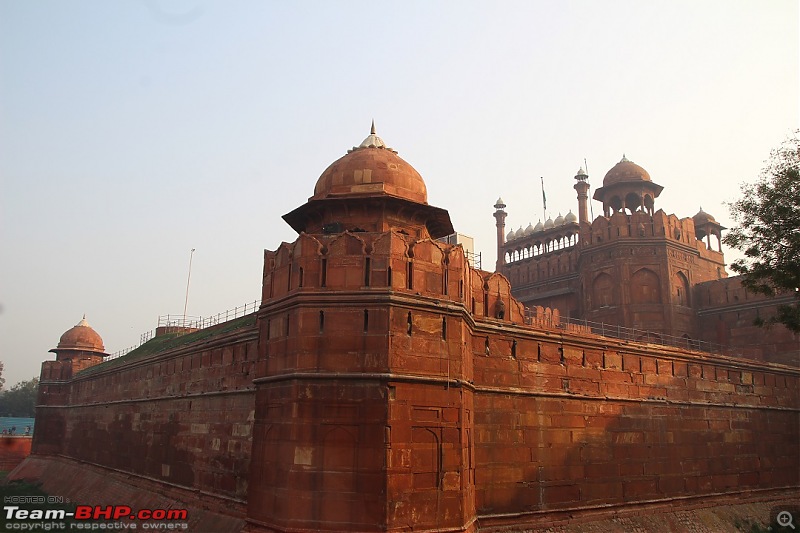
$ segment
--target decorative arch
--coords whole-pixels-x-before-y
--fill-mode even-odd
[[[329,255],[366,255],[366,244],[363,239],[348,232],[343,233],[338,235],[331,240],[329,244]]]
[[[623,203],[620,197],[615,195],[610,199],[608,204],[610,208],[612,213],[615,212],[621,211],[623,207]]]
[[[658,303],[662,303],[660,278],[654,271],[647,268],[642,268],[633,274],[630,285],[631,303],[637,304]]]
[[[631,192],[626,195],[625,200],[625,207],[629,210],[630,214],[632,214],[638,211],[642,208],[642,198],[640,195],[633,192]]]
[[[687,306],[687,307],[691,306],[691,302],[690,287],[688,279],[684,273],[679,271],[674,274],[672,286],[673,296],[673,302],[678,305]]]
[[[593,306],[595,309],[617,305],[615,294],[613,278],[608,273],[599,273],[594,279],[592,283],[592,290]]]
[[[305,233],[301,233],[291,249],[291,255],[295,258],[311,257],[316,260],[322,255],[323,245],[321,242],[314,237]]]
[[[414,255],[416,259],[439,265],[443,263],[446,249],[446,245],[443,243],[429,239],[424,239],[416,242],[414,246]]]
[[[652,195],[648,194],[647,193],[644,197],[644,204],[647,214],[648,212],[651,216],[653,214],[654,210],[654,199]]]
[[[275,254],[275,266],[278,268],[289,265],[292,260],[292,246],[290,243],[282,242]]]
[[[415,491],[435,490],[440,488],[443,475],[442,452],[438,431],[427,427],[413,427],[411,434],[411,462],[413,470],[413,487]]]

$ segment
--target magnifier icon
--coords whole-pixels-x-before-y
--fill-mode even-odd
[[[793,518],[792,514],[788,511],[782,511],[778,513],[776,519],[778,524],[783,527],[789,527],[793,530],[797,529],[793,523]]]

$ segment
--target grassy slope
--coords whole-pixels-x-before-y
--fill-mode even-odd
[[[219,335],[255,325],[257,316],[253,313],[224,323],[219,325],[207,328],[183,335],[175,333],[161,335],[150,340],[123,356],[115,359],[110,360],[84,370],[78,375],[85,375],[95,372],[127,364],[150,355],[156,354],[184,345],[212,338]]]

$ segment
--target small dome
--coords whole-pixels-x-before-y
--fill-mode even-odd
[[[692,217],[696,225],[709,222],[716,222],[715,218],[711,215],[707,213],[700,207],[699,212]]]
[[[499,197],[494,206],[496,208],[494,209],[500,210],[506,207],[506,205],[501,197]]]
[[[577,223],[578,219],[576,215],[572,213],[571,209],[566,216],[564,218],[564,222],[568,224],[571,223]]]
[[[534,232],[534,228],[532,224],[529,221],[529,225],[525,228],[524,233],[525,236],[527,236],[533,233]]]
[[[535,233],[536,232],[543,231],[544,227],[543,223],[539,220],[534,228]]]
[[[105,349],[103,343],[102,339],[96,331],[90,326],[84,317],[78,324],[64,333],[61,337],[56,350],[77,350],[103,353]]]
[[[521,238],[524,236],[524,232],[521,226],[520,227],[517,231],[516,231],[514,236],[516,240],[517,239]]]
[[[586,172],[583,167],[580,167],[575,177],[577,179],[579,179],[584,178],[582,179],[588,178],[588,174]]]
[[[549,218],[545,221],[544,225],[544,229],[550,229],[554,227],[554,221],[551,219],[553,218]]]
[[[565,221],[564,217],[563,217],[560,212],[557,218],[556,218],[554,222],[554,226],[560,226],[564,225]]]
[[[515,237],[515,233],[513,229],[507,234],[506,239],[506,241],[510,241],[514,239]]]
[[[603,180],[603,186],[605,187],[613,184],[626,182],[651,181],[650,175],[645,169],[629,160],[623,155],[622,160],[609,170]]]

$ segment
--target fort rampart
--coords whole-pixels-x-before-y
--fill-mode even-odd
[[[409,248],[404,237],[388,235],[319,239],[292,249],[266,257],[265,300],[257,319],[252,315],[194,342],[85,369],[71,376],[68,362],[44,362],[33,457],[56,457],[126,477],[126,482],[178,499],[250,522],[254,530],[478,529],[541,521],[558,512],[619,509],[645,502],[678,503],[717,496],[745,497],[798,488],[798,391],[800,372],[794,368],[603,337],[560,324],[557,312],[541,309],[527,319],[504,277],[470,269],[460,248],[421,240]],[[363,253],[363,244],[372,242],[370,262]],[[360,266],[355,273],[336,270],[350,264]],[[311,261],[303,253],[330,255]]]
[[[300,236],[264,254],[261,305],[257,313],[164,343],[158,336],[127,356],[100,364],[102,343],[96,334],[93,354],[72,356],[63,335],[56,360],[43,363],[33,453],[10,477],[36,477],[57,494],[112,504],[108,497],[130,486],[227,519],[194,521],[195,530],[267,532],[332,531],[403,531],[470,532],[545,523],[561,517],[663,506],[713,505],[715,501],[770,499],[800,491],[800,368],[602,337],[579,325],[562,323],[557,309],[526,310],[512,295],[507,277],[471,268],[460,246],[435,241],[453,230],[447,212],[429,205],[421,177],[373,133],[322,174],[308,203],[284,216]],[[656,315],[661,304],[644,299],[637,312]],[[608,290],[627,289],[622,280]]]
[[[214,495],[210,499],[203,497],[204,504],[218,511],[242,515],[246,499],[254,400],[252,376],[256,362],[257,335],[252,314],[239,329],[153,355],[115,360],[70,376],[69,362],[48,361],[43,364],[37,412],[37,425],[33,453],[40,456],[59,456],[121,475],[133,484],[157,481],[165,494],[184,500],[189,496]]]

